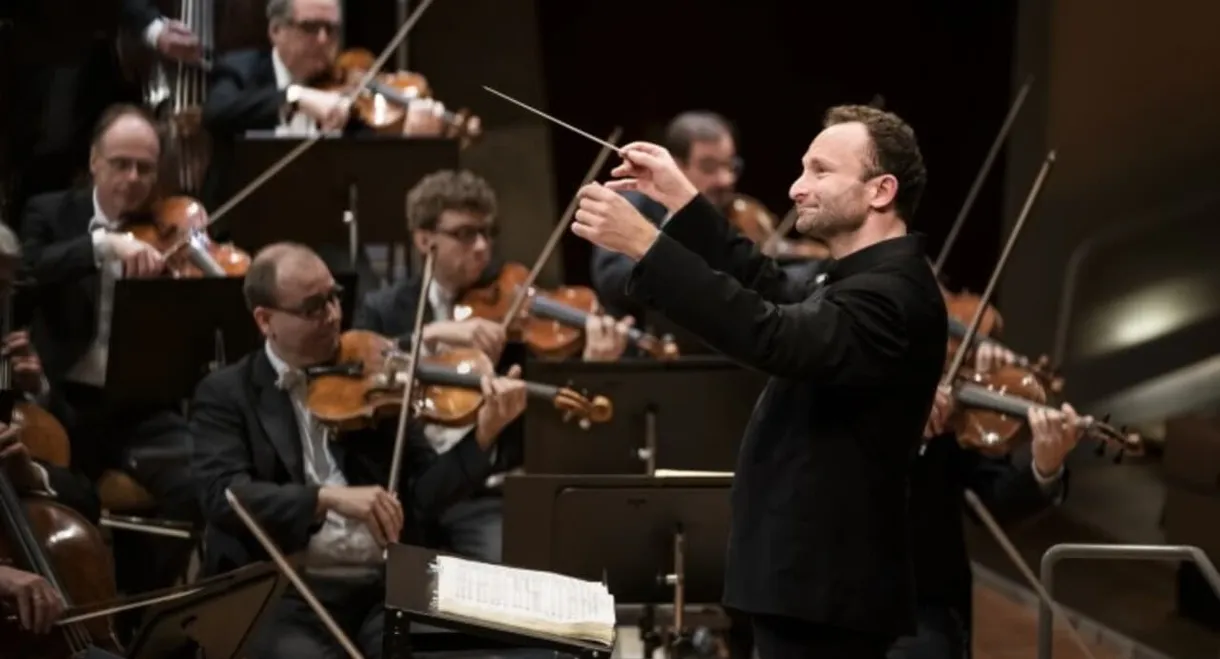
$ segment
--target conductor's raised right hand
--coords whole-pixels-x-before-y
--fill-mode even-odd
[[[611,174],[617,179],[605,183],[606,187],[619,191],[630,190],[638,191],[662,204],[672,213],[682,208],[698,194],[697,188],[687,179],[670,153],[661,146],[646,142],[635,142],[625,145],[619,152],[624,161],[612,170]]]
[[[324,487],[319,490],[318,499],[320,508],[327,511],[332,510],[346,517],[364,522],[378,543],[384,547],[399,539],[404,521],[401,505],[397,498],[380,486],[364,486],[360,487]]]

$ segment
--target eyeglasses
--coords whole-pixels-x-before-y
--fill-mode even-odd
[[[153,161],[124,157],[108,157],[104,160],[110,168],[120,172],[124,172],[135,170],[138,176],[145,177],[152,175],[156,171],[157,163]]]
[[[695,168],[703,174],[711,176],[716,174],[722,170],[727,170],[737,176],[740,176],[744,165],[742,158],[735,157],[727,162],[707,158],[698,160],[693,163]]]
[[[299,304],[292,307],[280,306],[270,307],[271,309],[309,320],[315,321],[324,318],[329,310],[331,304],[340,304],[344,290],[341,286],[335,285],[329,292],[308,297]]]
[[[342,23],[319,20],[306,20],[304,21],[291,21],[288,24],[312,36],[316,36],[325,30],[329,36],[337,36],[342,28]]]
[[[433,230],[437,233],[448,236],[465,245],[473,245],[480,236],[489,242],[493,240],[498,236],[499,230],[497,225],[492,224],[481,226],[464,226],[453,229],[439,229]]]

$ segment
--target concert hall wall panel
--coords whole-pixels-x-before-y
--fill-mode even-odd
[[[1152,7],[1136,0],[1035,1],[1023,4],[1015,72],[1032,71],[1041,80],[1014,132],[1007,177],[1007,218],[1014,217],[1047,149],[1057,148],[1058,162],[1015,251],[1003,285],[1006,331],[1010,344],[1032,352],[1044,347],[1059,353],[1064,363],[1068,396],[1083,403],[1102,401],[1152,377],[1182,374],[1181,385],[1199,393],[1199,361],[1214,355],[1220,330],[1220,274],[1214,246],[1220,243],[1220,190],[1214,183],[1220,171],[1215,155],[1220,149],[1220,44],[1211,33],[1220,19],[1220,4],[1167,0]],[[1163,378],[1147,400],[1124,394],[1122,414],[1131,421],[1175,414],[1202,403],[1197,396],[1173,396],[1170,381]],[[1217,382],[1220,367],[1202,381]]]

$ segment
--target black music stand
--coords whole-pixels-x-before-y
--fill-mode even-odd
[[[715,604],[721,600],[729,529],[731,476],[685,477],[544,475],[526,474],[507,477],[504,487],[504,563],[521,567],[549,571],[585,579],[605,579],[618,604],[646,604],[641,624],[647,658],[659,646],[671,647],[688,642],[691,631],[685,625],[684,607],[690,603]],[[655,604],[674,604],[674,629],[659,637],[652,628]],[[630,543],[631,551],[623,551],[625,541]]]
[[[436,557],[446,553],[411,545],[395,544],[390,547],[387,558],[386,597],[386,634],[384,656],[388,659],[411,659],[413,652],[425,652],[426,648],[417,648],[408,630],[411,622],[453,631],[490,640],[496,649],[515,648],[527,648],[549,650],[584,659],[610,659],[613,649],[597,643],[575,640],[543,633],[530,632],[460,616],[436,612],[432,602],[435,586],[432,565]]]
[[[288,583],[270,562],[247,566],[194,584],[201,592],[152,607],[144,616],[143,623],[126,656],[130,659],[175,659],[200,657],[204,659],[241,659],[257,626],[277,603]]]
[[[649,474],[658,469],[733,471],[741,438],[767,377],[721,357],[699,356],[665,362],[648,359],[626,359],[613,362],[566,361],[562,362],[527,361],[523,375],[533,381],[576,388],[592,395],[604,395],[613,402],[614,414],[610,422],[593,425],[573,441],[572,427],[547,406],[530,406],[525,413],[525,468],[528,473]]]
[[[114,403],[179,405],[182,400],[190,398],[196,385],[213,367],[238,358],[260,346],[263,340],[246,306],[242,291],[243,279],[238,277],[219,278],[163,279],[121,279],[115,285],[106,387],[107,397]],[[345,319],[350,319],[355,302],[354,274],[335,277],[345,289],[342,303]]]
[[[314,246],[347,245],[354,252],[365,243],[406,244],[405,200],[407,191],[425,175],[441,169],[457,169],[459,144],[453,139],[402,138],[397,136],[357,135],[323,138],[238,204],[219,224],[228,231],[234,243],[247,250],[255,250],[273,242],[289,239]],[[302,138],[282,137],[262,132],[251,133],[235,142],[234,194],[303,142]],[[349,211],[354,215],[354,222],[347,221]]]

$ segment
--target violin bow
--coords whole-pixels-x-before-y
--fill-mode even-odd
[[[405,447],[406,432],[421,348],[426,304],[417,304],[411,342],[410,360],[405,373],[406,380],[403,386],[403,397],[398,417],[398,422],[388,481],[388,491],[393,494],[397,492],[401,473],[401,464]],[[435,258],[435,248],[430,245],[425,256],[420,293],[425,300],[433,281]],[[398,371],[391,369],[394,378],[398,379]]]
[[[964,362],[969,346],[977,333],[984,312],[993,294],[1013,248],[1056,160],[1056,154],[1053,149],[1046,156],[999,258],[962,342],[951,365],[942,378],[942,386],[949,386],[954,382]],[[965,500],[984,523],[988,530],[1041,600],[1059,617],[1063,618],[1073,640],[1088,659],[1096,659],[1093,653],[1057,603],[1051,597],[1026,563],[1013,543],[975,492],[967,487],[964,493]]]
[[[311,608],[352,659],[364,659],[364,657],[346,634],[317,599],[313,592],[287,560],[267,534],[238,499],[230,488],[226,488],[225,493],[226,498],[243,523],[256,538],[284,576],[288,579]]]
[[[239,191],[210,215],[206,226],[210,226],[218,221],[256,190],[277,174],[326,135],[323,131],[318,131],[270,166],[265,171]],[[344,101],[350,103],[382,69],[394,51],[403,41],[434,0],[422,0],[403,24],[356,86],[344,94]],[[187,246],[189,242],[189,236],[171,245],[162,255],[168,256]]]
[[[621,138],[622,127],[615,127],[592,164],[565,211],[536,260],[528,276],[518,289],[505,317],[501,320],[501,328],[507,331],[511,323],[520,313],[541,270],[553,253],[571,222],[579,205],[581,190],[592,181],[603,168],[610,153],[618,151],[617,142]]]
[[[1026,79],[1013,102],[1007,115],[962,205],[932,267],[934,274],[939,275],[950,251],[980,191],[982,186],[1010,132],[1032,86],[1034,78],[1031,74]]]

